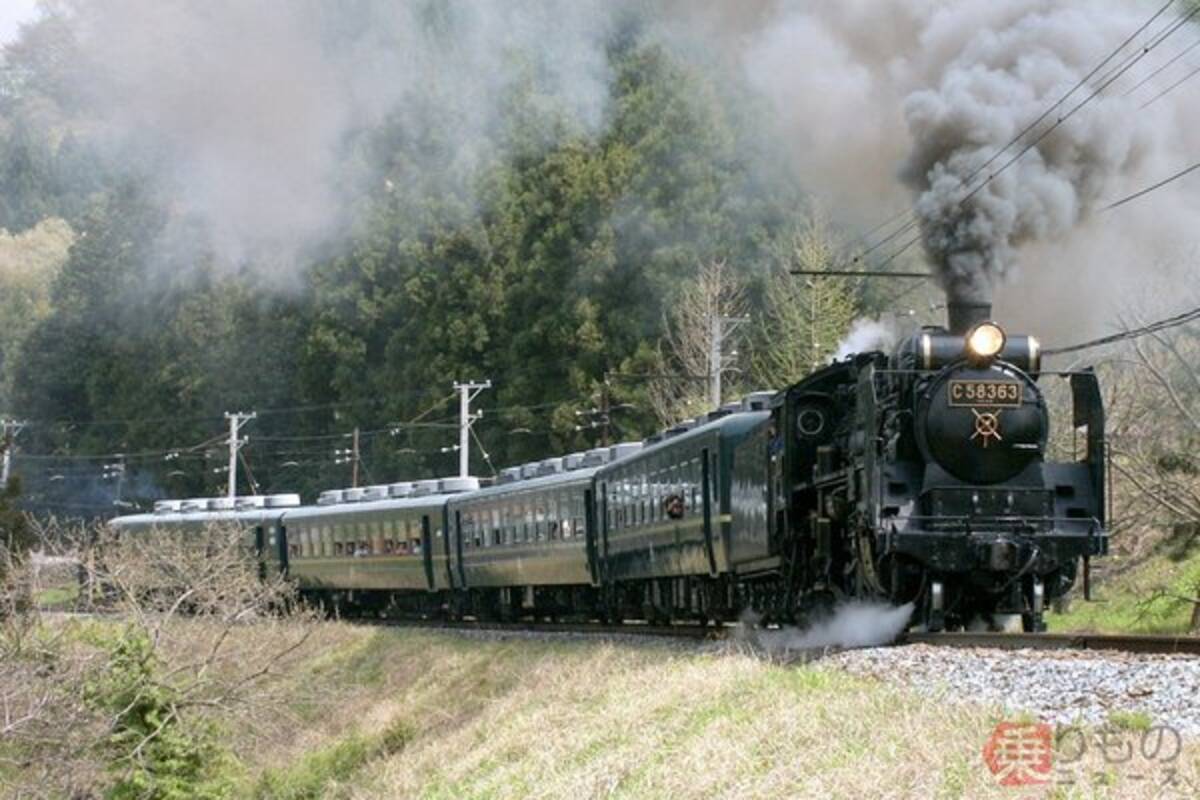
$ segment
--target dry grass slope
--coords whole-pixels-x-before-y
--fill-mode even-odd
[[[287,772],[349,737],[367,741],[403,729],[403,747],[373,749],[350,770],[316,778],[312,793],[294,796],[369,798],[814,797],[1013,797],[1013,790],[997,786],[980,757],[982,746],[1000,717],[993,709],[976,706],[940,707],[906,692],[821,667],[778,664],[736,651],[697,652],[656,645],[463,637],[457,635],[330,626],[319,657],[289,677],[294,689],[289,712],[302,722],[257,748],[273,770]],[[1163,796],[1164,773],[1139,780],[1146,764],[1107,765],[1096,750],[1072,770],[1073,785],[1052,786],[1038,796],[1138,798]],[[1200,746],[1189,742],[1177,767],[1178,796],[1193,797],[1200,786]]]

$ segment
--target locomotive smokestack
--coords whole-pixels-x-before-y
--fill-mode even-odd
[[[947,304],[949,333],[964,335],[974,326],[991,318],[992,305],[988,302],[981,302],[950,299]]]
[[[945,283],[947,299],[948,329],[950,333],[964,335],[974,326],[991,318],[992,308],[992,288],[986,276],[975,274],[961,278],[956,276]]]

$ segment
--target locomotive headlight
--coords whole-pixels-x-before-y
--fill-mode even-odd
[[[975,326],[968,334],[966,338],[966,347],[968,355],[973,359],[984,360],[995,358],[1003,349],[1006,341],[1006,337],[1002,329],[996,324],[992,322],[984,322]]]

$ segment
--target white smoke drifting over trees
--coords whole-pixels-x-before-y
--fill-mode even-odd
[[[1190,21],[1014,165],[964,203],[968,177],[1144,22],[1159,3],[1076,0],[842,0],[838,2],[644,3],[498,1],[494,2],[262,0],[258,2],[162,0],[56,0],[75,10],[76,40],[88,67],[72,73],[117,147],[137,154],[170,190],[178,213],[203,221],[220,260],[265,265],[289,281],[310,249],[345,232],[352,204],[374,177],[362,172],[348,141],[384,119],[409,121],[418,131],[436,106],[452,161],[427,166],[455,186],[492,146],[505,95],[525,77],[535,74],[544,97],[590,131],[601,128],[611,87],[606,48],[631,15],[640,15],[667,49],[714,59],[772,102],[777,138],[791,152],[800,179],[850,230],[863,230],[916,204],[926,254],[947,288],[977,295],[999,285],[998,313],[1011,324],[1072,337],[1102,326],[1107,308],[1147,269],[1194,262],[1191,230],[1200,208],[1200,193],[1183,181],[1109,215],[1097,212],[1105,203],[1195,162],[1200,108],[1188,84],[1144,109],[1139,107],[1193,66],[1188,56],[1132,93],[1127,92],[1200,35]],[[1186,10],[1180,0],[1109,66],[1117,65]],[[1091,91],[1085,86],[1058,111],[1066,111]],[[564,132],[546,130],[548,144]]]
[[[80,75],[81,89],[116,147],[137,153],[178,202],[178,212],[203,222],[219,259],[235,266],[247,261],[274,271],[283,282],[293,278],[306,251],[336,235],[348,224],[348,207],[372,178],[357,171],[348,139],[388,119],[422,132],[431,105],[450,123],[438,132],[455,162],[426,165],[449,184],[477,161],[508,93],[526,74],[538,74],[539,86],[586,126],[599,125],[610,79],[604,49],[615,16],[602,3],[588,0],[555,6],[524,0],[479,3],[292,0],[111,0],[77,3],[76,39],[88,68]]]

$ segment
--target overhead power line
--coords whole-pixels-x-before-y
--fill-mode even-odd
[[[1125,92],[1125,96],[1129,96],[1147,83],[1152,80],[1183,57],[1196,48],[1200,46],[1200,39],[1198,39],[1148,75],[1130,89]]]
[[[1200,308],[1196,308],[1177,315],[1136,328],[1085,342],[1058,348],[1049,348],[1043,351],[1047,356],[1071,353],[1094,348],[1157,333],[1162,331],[1181,326],[1190,322],[1200,320]]]
[[[1139,110],[1144,109],[1166,96],[1200,72],[1200,67],[1191,69],[1188,73],[1146,102],[1139,107]]]
[[[960,206],[984,188],[1125,73],[1190,19],[1200,10],[1199,6],[1172,22],[1169,22],[1139,50],[1135,51],[1102,78],[1098,87],[1024,147],[956,203]],[[1106,67],[1115,58],[1158,20],[1177,0],[1168,0],[1139,27],[1101,60],[1089,72],[968,175],[962,183],[968,187],[1006,152],[1019,143]],[[867,256],[918,227],[919,219],[915,208],[891,217],[868,232],[866,236],[889,226],[898,219],[908,218],[904,224],[851,259],[846,266],[861,263]],[[876,265],[876,269],[888,266],[919,241],[922,235],[920,231],[906,240]]]
[[[1200,168],[1200,161],[1165,179],[1122,198],[1104,207],[1101,211],[1106,211],[1114,209],[1148,194],[1177,180]]]

